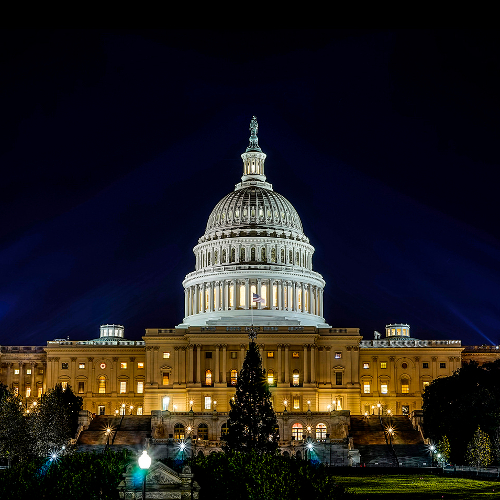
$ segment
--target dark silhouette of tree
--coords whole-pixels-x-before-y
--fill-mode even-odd
[[[265,377],[265,372],[262,368],[261,358],[255,342],[251,341],[237,382],[235,398],[230,403],[231,408],[229,413],[228,430],[226,445],[226,450],[243,451],[255,450],[259,453],[273,453],[277,450],[279,437],[277,419],[271,403],[271,395]]]
[[[30,438],[28,418],[24,414],[24,407],[20,398],[12,392],[2,388],[0,396],[0,457],[10,460],[25,460],[32,454],[32,441]]]

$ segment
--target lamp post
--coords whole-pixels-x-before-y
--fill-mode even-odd
[[[381,404],[379,403],[377,403],[378,412],[379,418],[381,414]]]
[[[394,434],[394,430],[393,427],[389,427],[387,430],[389,437],[389,445],[392,446],[392,438]]]
[[[429,449],[431,461],[431,467],[433,464],[434,459],[433,455],[436,449],[434,445],[430,445]]]
[[[151,457],[148,455],[147,450],[144,450],[142,454],[138,459],[139,467],[144,470],[143,486],[142,493],[142,499],[145,500],[146,496],[146,478],[148,470],[151,464]]]
[[[106,449],[109,448],[109,441],[111,432],[111,428],[109,427],[107,427],[106,432],[107,440]]]

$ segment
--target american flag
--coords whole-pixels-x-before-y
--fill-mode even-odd
[[[255,293],[253,293],[253,302],[255,302],[265,304],[265,299],[263,298],[259,295]]]

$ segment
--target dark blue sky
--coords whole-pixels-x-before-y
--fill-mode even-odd
[[[249,119],[258,116],[260,145],[267,154],[266,173],[274,188],[294,203],[316,252],[313,267],[326,278],[325,317],[334,327],[360,327],[365,339],[391,322],[409,322],[415,337],[462,339],[465,344],[500,343],[500,229],[498,224],[499,44],[498,32],[450,30],[287,30],[246,32],[198,30],[144,31],[115,30],[2,31],[0,95],[2,115],[0,135],[0,204],[0,344],[42,344],[54,338],[90,339],[98,335],[98,324],[109,322],[125,324],[127,338],[139,339],[146,327],[173,327],[183,320],[182,278],[195,267],[192,251],[216,202],[234,188],[241,175],[241,154],[247,144]]]

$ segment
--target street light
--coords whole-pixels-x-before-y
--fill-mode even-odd
[[[433,464],[433,455],[436,449],[434,445],[430,445],[429,448],[430,455],[431,461],[431,467]]]
[[[107,427],[106,432],[107,439],[107,443],[106,448],[110,447],[109,446],[109,441],[111,432],[111,428],[109,427]]]
[[[151,464],[151,457],[148,455],[147,450],[144,450],[142,454],[139,458],[138,460],[139,466],[144,472],[143,487],[142,496],[143,500],[145,500],[146,496],[146,478],[148,470]]]
[[[389,427],[387,430],[389,437],[389,445],[392,445],[392,438],[394,434],[394,429],[393,427]]]
[[[379,417],[380,416],[381,410],[381,404],[379,403],[377,403],[378,413]]]

